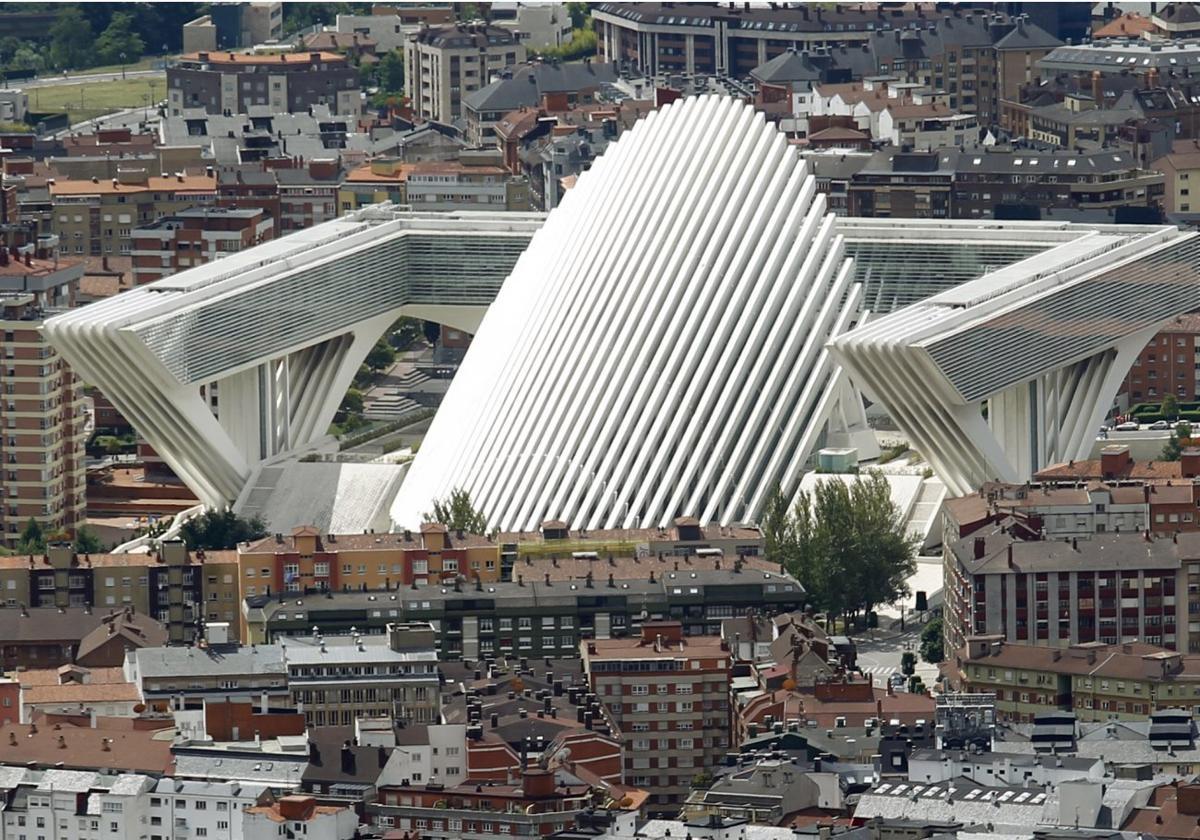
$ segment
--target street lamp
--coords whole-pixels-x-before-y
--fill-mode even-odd
[[[126,53],[123,52],[119,55],[122,67],[122,79],[125,80],[126,78],[126,68],[125,64],[126,60]]]

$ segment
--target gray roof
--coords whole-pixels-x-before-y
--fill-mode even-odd
[[[1140,533],[1098,534],[1075,542],[1054,540],[1022,540],[1000,530],[1000,525],[982,532],[978,531],[949,545],[949,549],[970,574],[1076,571],[1085,567],[1090,571],[1153,569],[1178,569],[1183,557],[1194,558],[1200,534],[1181,534],[1176,542],[1171,539],[1144,540]],[[983,540],[981,556],[976,558],[976,540]]]
[[[283,649],[277,645],[260,645],[247,647],[213,648],[173,647],[143,648],[134,652],[138,674],[143,680],[148,678],[185,677],[192,675],[251,675],[286,674]]]
[[[522,65],[514,69],[510,78],[501,78],[463,97],[464,108],[476,111],[505,112],[538,104],[543,94],[562,92],[569,93],[595,89],[604,84],[611,84],[617,77],[614,64],[588,61],[557,64],[536,63]]]
[[[1018,20],[1015,26],[1004,36],[995,43],[995,49],[1000,50],[1019,50],[1050,49],[1063,45],[1062,41],[1029,20]]]
[[[24,610],[14,607],[1,607],[0,612],[0,637],[8,643],[17,643],[63,641],[78,641],[101,624],[106,613],[88,608],[68,608],[61,610],[57,608],[43,607]]]
[[[1200,39],[1180,39],[1163,43],[1128,39],[1107,39],[1083,44],[1058,46],[1036,64],[1044,69],[1076,72],[1098,70],[1102,73],[1117,74],[1128,72],[1144,72],[1152,68],[1158,69],[1161,75],[1170,71],[1200,65]]]
[[[814,64],[807,53],[794,50],[788,50],[750,71],[750,76],[760,82],[771,83],[779,83],[799,81],[816,81],[822,78],[821,69]]]
[[[153,789],[155,793],[200,796],[238,797],[252,799],[256,799],[270,789],[266,784],[256,783],[241,784],[233,781],[206,781],[171,778],[161,778]]]
[[[307,665],[311,664],[384,662],[399,663],[422,662],[437,662],[437,654],[434,649],[402,652],[392,650],[386,637],[368,636],[361,638],[362,651],[349,636],[326,636],[321,643],[309,637],[297,636],[287,638],[283,644],[288,665]]]
[[[801,153],[813,173],[819,181],[826,179],[837,180],[848,180],[868,165],[872,157],[871,153],[861,154],[837,153]]]
[[[260,756],[229,755],[218,751],[198,751],[176,750],[174,777],[263,784],[273,789],[292,790],[299,787],[305,770],[308,766],[307,751],[299,756],[266,752]]]
[[[474,26],[460,23],[454,25],[425,28],[417,36],[417,41],[441,48],[470,48],[521,43],[516,32],[497,26],[490,25]]]

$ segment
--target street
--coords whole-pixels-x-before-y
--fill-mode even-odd
[[[918,656],[916,675],[920,676],[927,688],[932,688],[938,676],[937,666],[920,661],[919,655],[921,624],[914,622],[908,624],[904,633],[888,634],[878,640],[855,636],[858,665],[866,676],[871,677],[877,686],[886,686],[888,678],[892,673],[900,672],[903,653],[910,650]]]
[[[125,78],[135,78],[159,76],[165,78],[163,69],[149,69],[147,70],[128,70],[124,74],[120,71],[93,74],[61,75],[50,75],[27,80],[13,81],[12,85],[26,90],[39,87],[48,87],[105,81],[112,81]]]

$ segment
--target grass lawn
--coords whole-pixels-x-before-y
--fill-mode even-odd
[[[42,113],[65,111],[69,114],[72,124],[78,122],[130,107],[145,107],[148,101],[160,101],[166,97],[165,73],[159,76],[87,82],[77,84],[35,87],[28,90],[30,111]]]

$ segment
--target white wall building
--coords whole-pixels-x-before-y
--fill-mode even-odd
[[[248,808],[243,815],[243,825],[242,840],[278,840],[282,837],[304,838],[304,840],[352,840],[357,830],[358,820],[356,813],[347,807],[317,805],[313,797],[292,795],[283,797],[273,804]]]
[[[156,783],[149,794],[149,824],[150,840],[182,835],[191,838],[214,840],[240,840],[243,836],[242,814],[245,808],[270,801],[267,785],[232,782],[197,781],[163,778]]]
[[[566,3],[550,2],[514,2],[510,0],[491,3],[488,20],[493,24],[516,32],[525,46],[532,48],[559,47],[570,43],[574,32]]]
[[[3,767],[0,771],[0,789],[18,792],[4,811],[2,836],[8,838],[52,837],[56,840],[144,840],[148,837],[149,791],[155,782],[151,777],[137,774],[108,775],[89,771],[48,770],[38,771],[23,768]]]

